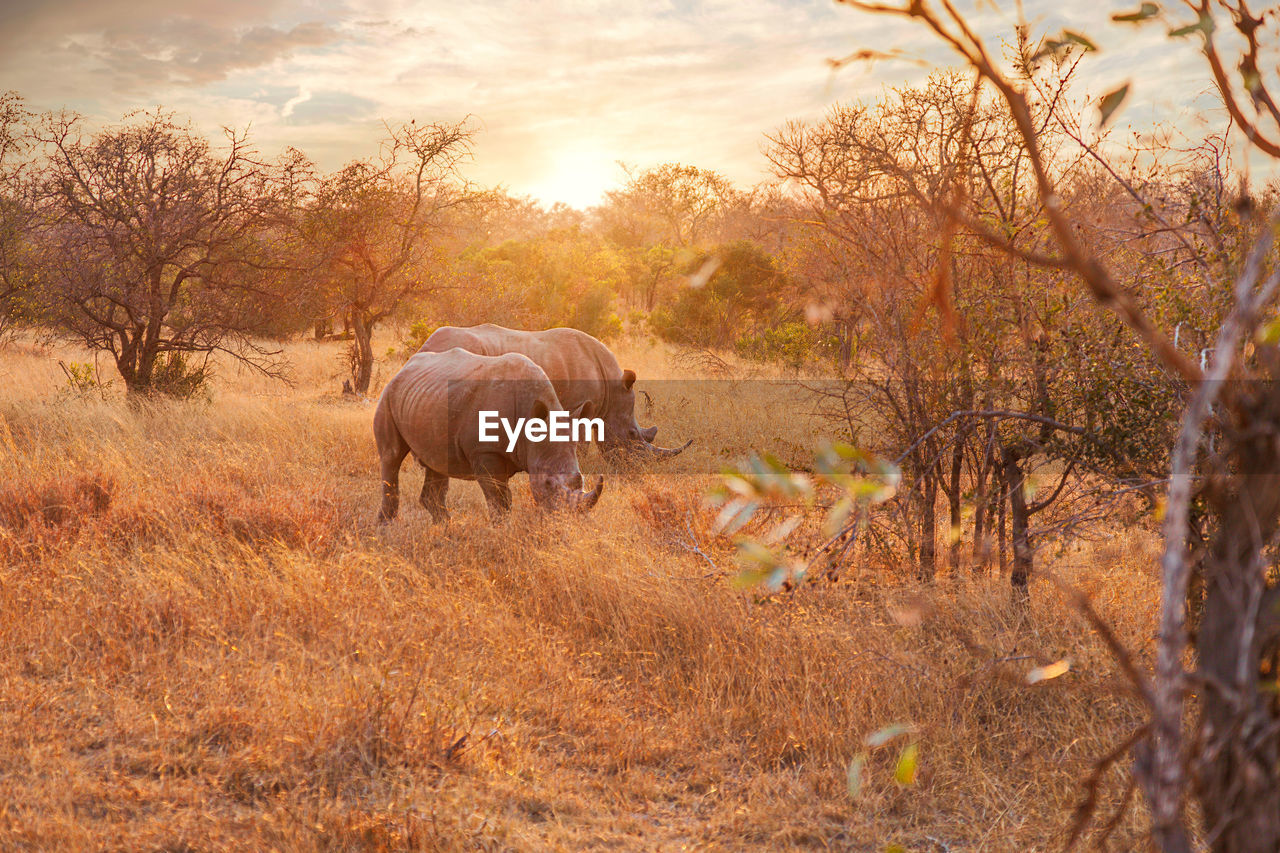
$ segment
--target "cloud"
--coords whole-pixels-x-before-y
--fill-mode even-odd
[[[304,86],[299,88],[299,94],[286,102],[281,109],[281,118],[287,118],[291,116],[297,106],[311,100],[312,94],[309,89]]]
[[[288,0],[184,0],[177,11],[172,0],[5,0],[0,6],[0,56],[16,51],[23,52],[46,47],[71,35],[85,35],[122,27],[142,31],[155,24],[179,19],[200,22],[214,26],[232,28],[248,26],[269,20]]]
[[[644,166],[672,159],[720,170],[742,184],[766,177],[759,149],[764,135],[789,119],[817,118],[834,101],[875,99],[888,86],[920,82],[928,71],[910,62],[859,63],[833,73],[824,62],[862,48],[901,49],[931,64],[955,62],[946,48],[903,19],[862,14],[829,3],[786,0],[486,0],[452,4],[390,0],[190,0],[175,13],[170,0],[0,0],[0,73],[39,107],[69,105],[109,120],[134,107],[157,103],[188,112],[200,126],[252,125],[263,150],[292,145],[307,150],[327,169],[376,151],[382,120],[456,121],[472,115],[482,127],[469,177],[518,191],[543,185],[548,174],[574,158],[603,174],[616,159]],[[1195,59],[1160,36],[1111,26],[1104,8],[1091,17],[1053,0],[1032,0],[1026,5],[1034,27],[1085,29],[1105,48],[1084,65],[1080,90],[1095,97],[1129,77],[1151,79],[1158,68],[1159,84],[1137,85],[1125,118],[1160,117],[1188,107],[1203,88]],[[972,19],[996,49],[1013,37],[1013,16],[984,4]]]
[[[287,124],[294,128],[312,125],[324,125],[332,121],[335,116],[341,116],[345,123],[377,118],[377,101],[347,92],[322,90],[314,93],[308,92],[304,99],[295,98],[286,103],[286,108],[293,104],[287,116],[282,110],[282,118],[288,118]]]
[[[321,46],[334,40],[336,34],[325,25],[313,22],[302,23],[287,30],[265,25],[242,28],[221,27],[191,20],[170,20],[152,28],[109,29],[97,37],[80,42],[102,70],[111,76],[120,91],[139,91],[161,84],[202,86],[225,79],[231,72],[257,68],[287,57],[297,48]]]

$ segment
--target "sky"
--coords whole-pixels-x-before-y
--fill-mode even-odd
[[[535,199],[586,207],[626,178],[618,162],[643,167],[675,161],[719,171],[745,187],[768,178],[763,136],[791,119],[816,119],[835,102],[876,100],[888,87],[921,83],[931,66],[953,64],[954,58],[915,23],[858,12],[825,0],[450,0],[0,0],[0,90],[17,90],[34,110],[71,108],[100,123],[117,122],[127,111],[160,106],[186,116],[211,136],[222,126],[249,127],[258,149],[272,154],[290,145],[305,151],[325,170],[375,153],[385,122],[469,120],[478,131],[467,178]],[[1076,94],[1092,98],[1137,78],[1120,122],[1141,129],[1156,120],[1172,120],[1192,129],[1222,121],[1193,39],[1169,40],[1163,30],[1111,24],[1108,16],[1140,5],[1027,0],[1026,13],[1033,32],[1058,32],[1064,27],[1087,33],[1101,49],[1087,58]],[[1013,38],[1013,3],[958,3],[993,46]],[[912,60],[884,60],[832,70],[827,60],[867,49],[902,49]]]

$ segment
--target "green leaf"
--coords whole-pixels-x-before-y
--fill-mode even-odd
[[[737,589],[749,589],[758,586],[766,581],[771,573],[758,569],[744,569],[731,579],[730,584]]]
[[[1035,62],[1046,56],[1058,56],[1066,46],[1065,42],[1055,39],[1046,37],[1043,41],[1040,48],[1031,56],[1031,62]]]
[[[785,562],[780,562],[766,577],[764,581],[766,587],[771,590],[776,591],[782,588],[783,584],[790,578],[794,578],[797,584],[802,583],[804,575],[802,571]]]
[[[908,733],[914,730],[912,726],[898,723],[890,725],[882,728],[873,733],[866,738],[865,742],[867,746],[874,749],[884,745],[896,738]]]
[[[753,540],[746,539],[738,543],[738,562],[746,567],[759,570],[772,570],[778,565],[779,557],[776,553],[765,546]]]
[[[906,745],[902,751],[895,767],[894,778],[899,785],[905,787],[913,785],[915,781],[918,764],[918,745],[914,741]]]
[[[756,492],[754,485],[746,480],[739,471],[728,471],[722,474],[723,482],[724,486],[730,491],[739,495],[746,496],[753,496]]]
[[[765,538],[765,542],[769,544],[776,544],[782,541],[803,521],[803,517],[799,514],[793,514],[775,526]]]
[[[1203,34],[1206,38],[1212,34],[1215,30],[1216,26],[1211,15],[1207,13],[1202,13],[1196,23],[1169,31],[1168,35],[1171,37],[1184,37],[1199,32]]]
[[[1130,86],[1126,83],[1103,97],[1099,102],[1100,116],[1100,126],[1106,126],[1113,115],[1128,95]]]
[[[851,798],[856,799],[859,795],[862,787],[863,779],[863,772],[866,761],[866,756],[863,752],[853,758],[848,766],[846,783],[848,792]]]
[[[1144,2],[1138,11],[1130,13],[1118,14],[1112,15],[1112,20],[1117,22],[1134,23],[1142,21],[1155,16],[1159,13],[1160,9],[1156,3]]]
[[[715,532],[727,535],[734,533],[751,519],[758,507],[758,503],[741,499],[736,499],[726,504],[718,515],[714,526]]]
[[[1258,344],[1265,345],[1274,345],[1280,342],[1280,317],[1272,320],[1261,327],[1256,334],[1255,339]]]
[[[853,508],[854,502],[852,497],[848,496],[842,498],[831,507],[824,522],[823,535],[829,538],[836,535],[844,526]]]
[[[1098,51],[1097,47],[1092,41],[1082,34],[1069,30],[1064,30],[1063,35],[1064,41],[1078,44],[1084,47],[1085,51]]]
[[[1067,673],[1070,669],[1070,661],[1067,659],[1063,659],[1050,664],[1032,669],[1026,676],[1026,680],[1028,684],[1034,684],[1043,681],[1057,678]]]
[[[730,490],[724,482],[722,482],[712,486],[707,493],[707,501],[712,505],[720,505],[729,499]]]

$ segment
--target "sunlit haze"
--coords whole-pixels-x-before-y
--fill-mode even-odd
[[[948,63],[954,59],[902,20],[867,15],[823,0],[699,0],[651,3],[489,0],[472,3],[416,3],[393,0],[195,0],[177,6],[160,0],[7,0],[0,8],[0,89],[16,89],[36,109],[72,108],[99,122],[117,120],[129,110],[160,105],[187,115],[209,133],[220,125],[251,126],[257,146],[269,152],[293,144],[328,169],[374,152],[383,120],[455,121],[470,116],[480,132],[467,176],[480,183],[580,207],[592,204],[624,177],[618,161],[644,167],[671,160],[717,170],[744,186],[768,177],[760,147],[763,135],[790,118],[813,118],[837,100],[872,99],[886,87],[921,80],[928,71],[918,62],[886,61],[831,71],[827,60],[864,48],[900,48],[920,60]],[[1125,80],[1139,67],[1162,84],[1160,91],[1136,89],[1123,119],[1140,126],[1156,117],[1188,122],[1212,107],[1190,39],[1172,43],[1161,32],[1115,26],[1109,13],[1132,5],[1027,3],[1032,28],[1041,32],[1069,27],[1090,33],[1102,49],[1085,67],[1077,95],[1094,97]],[[986,2],[970,9],[973,20],[995,45],[1013,38],[1013,3],[998,10]]]

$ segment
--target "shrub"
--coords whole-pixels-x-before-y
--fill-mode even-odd
[[[613,292],[606,284],[596,284],[581,297],[567,321],[566,325],[579,329],[603,340],[617,337],[622,331],[622,321],[612,309],[614,298]]]
[[[814,360],[832,355],[835,348],[832,336],[822,334],[821,330],[805,323],[792,321],[770,327],[742,336],[735,343],[735,349],[740,356],[758,361],[782,363],[797,369]]]
[[[723,245],[710,252],[694,257],[684,270],[691,284],[681,289],[670,305],[653,312],[650,319],[651,329],[661,338],[676,343],[702,347],[730,348],[744,331],[773,323],[780,310],[779,297],[786,290],[787,280],[771,255],[762,247],[750,241],[738,241]]]
[[[417,352],[425,343],[432,333],[440,327],[439,323],[423,318],[411,324],[408,331],[402,341],[402,352],[407,357]]]
[[[207,363],[196,365],[189,362],[186,354],[178,351],[160,354],[155,361],[150,388],[151,392],[180,399],[191,399],[198,396],[208,397],[208,384],[212,376],[212,369]]]
[[[66,391],[78,395],[88,395],[92,393],[102,393],[112,385],[110,380],[103,382],[100,377],[94,364],[86,362],[76,362],[66,363],[59,360],[58,364],[67,378]]]

